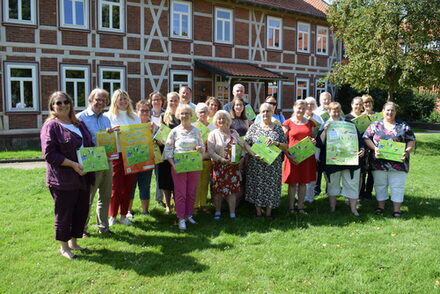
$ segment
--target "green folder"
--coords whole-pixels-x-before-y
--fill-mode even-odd
[[[245,107],[245,114],[248,120],[254,120],[256,117],[256,115],[250,104],[247,104]]]
[[[363,114],[357,117],[352,120],[355,124],[358,130],[361,134],[365,132],[365,131],[371,123],[371,121],[368,115],[367,114]]]
[[[208,136],[210,131],[211,130],[202,123],[201,122],[197,122],[195,125],[196,128],[200,130],[202,138],[202,140],[204,143],[208,140]]]
[[[97,147],[87,147],[81,148],[77,151],[78,161],[83,167],[83,172],[92,172],[97,171],[108,170],[109,168],[105,147],[101,146]]]
[[[136,145],[126,146],[127,162],[129,166],[130,166],[150,160],[151,157],[150,154],[149,146],[146,144],[138,144],[140,145]]]
[[[375,113],[369,116],[369,117],[371,121],[372,122],[373,122],[383,119],[383,114],[382,112],[379,112]]]
[[[328,120],[330,117],[329,113],[328,112],[324,112],[321,116],[321,118],[322,118],[324,122]]]
[[[232,143],[231,158],[231,162],[234,163],[238,163],[241,159],[242,151],[243,149],[239,144],[235,143],[233,145]]]
[[[310,138],[310,137],[307,136],[296,144],[288,149],[289,154],[293,156],[294,157],[294,161],[298,164],[312,156],[317,152],[317,150]]]
[[[316,137],[317,134],[321,125],[321,123],[320,123],[311,117],[311,118],[308,119],[315,123],[315,125],[317,126],[313,127],[312,132],[313,137]]]
[[[405,143],[392,141],[393,140],[380,140],[378,147],[379,149],[379,155],[376,157],[378,158],[392,161],[403,162],[402,158],[405,151],[406,145]]]
[[[331,121],[329,126],[326,132],[326,164],[331,165],[359,165],[359,155],[358,157],[359,143],[355,124],[350,122],[342,121]]]
[[[263,159],[263,161],[270,165],[274,162],[281,152],[281,150],[273,144],[269,146],[266,145],[267,138],[263,136],[260,136],[255,142],[252,146],[251,149],[252,151]]]
[[[159,141],[160,140],[164,145],[166,141],[171,130],[169,127],[162,123],[159,128],[159,129],[156,133],[153,138],[154,139]]]
[[[201,171],[203,168],[202,158],[202,154],[198,151],[188,151],[190,152],[175,153],[174,156],[174,161],[176,173],[180,173],[196,171]]]

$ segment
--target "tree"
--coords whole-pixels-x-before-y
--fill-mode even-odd
[[[394,93],[410,88],[423,86],[430,87],[440,85],[440,0],[337,0],[328,8],[328,20],[337,38],[343,40],[347,62],[334,64],[334,71],[329,74],[328,79],[337,85],[349,84],[358,91],[368,91],[375,88],[386,90],[388,94],[388,100],[393,100]]]

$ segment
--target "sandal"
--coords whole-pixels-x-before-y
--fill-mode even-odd
[[[379,207],[377,207],[375,211],[375,214],[378,215],[382,215],[384,213],[384,209]]]
[[[393,212],[392,216],[395,218],[397,218],[401,217],[401,212],[400,211],[397,211]]]

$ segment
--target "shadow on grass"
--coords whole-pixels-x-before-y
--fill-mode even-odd
[[[202,272],[208,270],[208,266],[198,262],[196,258],[187,254],[199,250],[232,248],[233,245],[224,243],[213,245],[208,238],[200,236],[192,236],[185,234],[178,236],[157,236],[146,234],[136,234],[126,231],[116,233],[118,234],[113,237],[101,237],[109,240],[128,243],[131,246],[135,246],[139,252],[131,252],[128,250],[113,250],[108,248],[100,249],[95,249],[88,254],[81,255],[81,258],[92,262],[109,265],[118,270],[133,270],[139,275],[152,277],[155,276],[164,276],[187,271],[192,272]],[[135,228],[147,231],[152,231],[148,223],[137,223]]]

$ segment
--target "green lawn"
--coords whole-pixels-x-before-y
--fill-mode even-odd
[[[95,234],[79,243],[92,250],[88,253],[80,253],[77,260],[68,260],[58,255],[58,245],[53,239],[53,202],[44,182],[44,169],[30,170],[0,169],[1,205],[0,224],[0,293],[226,293],[241,292],[276,293],[440,293],[440,252],[439,227],[440,205],[440,134],[418,134],[417,152],[412,158],[403,208],[404,213],[400,219],[392,219],[389,204],[384,216],[374,216],[375,201],[363,202],[360,218],[352,217],[342,199],[338,203],[338,211],[334,214],[328,213],[328,200],[323,194],[314,203],[307,205],[307,215],[288,215],[287,210],[286,186],[283,190],[283,205],[274,212],[275,220],[254,219],[252,207],[244,205],[238,212],[239,219],[232,221],[226,218],[217,223],[212,219],[212,215],[198,215],[199,225],[189,226],[187,233],[179,233],[173,216],[164,216],[162,208],[153,205],[151,216],[135,216],[133,228],[117,225],[111,228],[117,234],[113,237],[105,237]],[[134,204],[139,207],[139,200]]]

